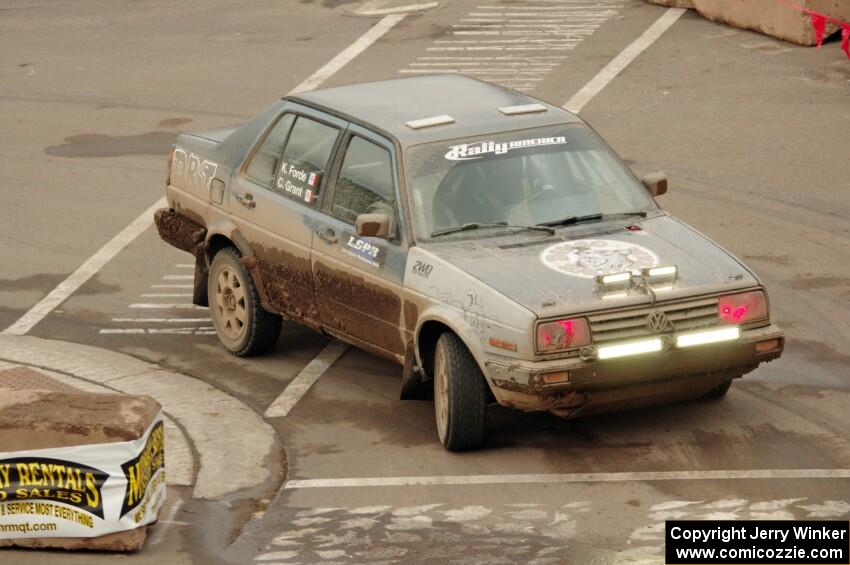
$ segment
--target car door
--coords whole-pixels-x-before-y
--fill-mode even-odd
[[[401,326],[402,280],[407,258],[407,246],[398,208],[398,184],[395,148],[389,140],[367,129],[351,124],[341,145],[332,185],[325,196],[322,207],[326,213],[318,222],[313,244],[312,262],[320,318],[327,332],[343,334],[370,351],[401,362],[404,355],[404,343]],[[359,214],[385,212],[393,217],[395,236],[390,239],[356,236],[355,221]]]
[[[262,285],[262,300],[277,311],[315,328],[320,325],[310,259],[312,241],[321,212],[319,208],[319,196],[324,188],[331,158],[347,126],[346,122],[297,105],[291,105],[285,109],[232,181],[229,193],[229,205],[234,222],[254,253]]]

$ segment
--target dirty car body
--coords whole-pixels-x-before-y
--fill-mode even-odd
[[[782,353],[785,338],[770,320],[766,290],[752,271],[720,246],[659,208],[652,197],[666,191],[666,184],[640,183],[593,130],[574,114],[519,93],[465,77],[435,75],[326,89],[285,97],[239,128],[179,136],[169,161],[168,206],[156,214],[162,238],[196,257],[195,303],[214,303],[207,276],[217,251],[235,248],[263,308],[403,365],[402,397],[416,397],[431,383],[440,336],[450,333],[465,347],[493,400],[506,406],[567,416],[705,396]]]

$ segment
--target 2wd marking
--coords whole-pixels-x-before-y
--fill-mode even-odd
[[[433,265],[420,260],[416,260],[412,270],[416,274],[428,278],[433,270]]]

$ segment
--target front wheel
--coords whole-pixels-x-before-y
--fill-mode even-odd
[[[440,336],[436,348],[434,362],[434,400],[437,429],[440,442],[451,451],[471,450],[480,447],[483,442],[485,431],[488,391],[485,379],[473,357],[461,340],[455,334],[445,333]]]
[[[227,350],[237,356],[249,356],[261,354],[272,348],[278,339],[281,327],[281,317],[268,312],[262,308],[256,289],[249,274],[241,262],[238,251],[232,248],[226,248],[219,251],[213,259],[208,278],[208,292],[210,313],[218,337]]]
[[[703,399],[708,400],[715,400],[724,397],[729,390],[732,384],[732,379],[729,379],[712,389],[703,396]]]

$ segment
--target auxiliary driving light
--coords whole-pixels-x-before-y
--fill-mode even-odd
[[[678,271],[677,266],[674,265],[670,266],[655,267],[643,269],[642,273],[645,278],[657,279],[662,278],[676,278],[678,275]]]
[[[607,346],[602,346],[598,348],[597,355],[598,359],[602,360],[647,353],[658,352],[662,350],[663,344],[661,338],[652,339]]]
[[[618,273],[603,275],[598,275],[596,278],[598,284],[605,285],[615,285],[630,284],[632,280],[632,272],[621,272],[623,273]]]
[[[677,347],[681,348],[713,343],[736,340],[740,337],[740,329],[737,325],[713,330],[689,333],[677,336],[676,341]]]

